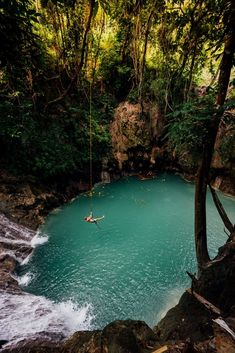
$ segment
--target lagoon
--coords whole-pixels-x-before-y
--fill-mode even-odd
[[[79,307],[86,307],[92,319],[92,328],[101,328],[115,319],[134,319],[143,320],[150,326],[155,325],[171,306],[175,305],[181,294],[191,283],[185,271],[196,272],[193,228],[194,220],[194,185],[186,182],[174,174],[161,173],[154,179],[142,181],[132,176],[109,184],[95,186],[92,201],[93,216],[106,216],[98,225],[85,223],[84,216],[89,214],[91,201],[87,194],[81,195],[70,203],[51,213],[40,231],[48,235],[48,242],[36,248],[30,262],[19,270],[22,277],[30,273],[30,282],[23,284],[23,289],[33,294],[42,295],[58,304],[69,300]],[[224,228],[208,191],[207,209],[208,223],[208,240],[210,255],[215,256],[218,248],[226,241],[227,237],[223,230]],[[229,216],[233,219],[235,212],[235,199],[218,194]]]

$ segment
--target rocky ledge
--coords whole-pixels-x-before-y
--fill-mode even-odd
[[[81,192],[87,191],[89,188],[88,178],[85,174],[78,177],[70,178],[69,177],[65,180],[54,182],[41,182],[31,176],[14,176],[6,172],[0,172],[0,212],[4,213],[9,218],[16,222],[16,223],[24,225],[32,229],[36,230],[39,225],[43,223],[45,218],[50,211],[70,200]]]

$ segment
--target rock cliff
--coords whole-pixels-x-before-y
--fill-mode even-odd
[[[176,154],[174,150],[170,147],[166,139],[163,138],[166,127],[166,118],[157,107],[152,103],[143,103],[143,108],[139,103],[134,104],[127,102],[121,102],[115,111],[114,118],[110,128],[112,143],[113,156],[117,163],[119,170],[123,172],[135,172],[140,173],[152,170],[166,169],[177,170],[192,180],[197,170],[197,164],[186,152]],[[235,113],[235,109],[225,110],[224,116],[221,122],[215,145],[215,151],[212,164],[214,183],[215,187],[228,194],[235,195],[235,135],[234,131]]]

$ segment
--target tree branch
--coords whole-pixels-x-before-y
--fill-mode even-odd
[[[217,195],[215,190],[212,188],[210,184],[209,183],[209,187],[213,198],[214,203],[221,218],[225,226],[230,233],[232,233],[234,230],[234,226],[228,217],[226,212]]]
[[[82,46],[81,51],[81,56],[77,71],[66,89],[60,96],[48,102],[45,108],[46,111],[47,106],[60,101],[68,94],[72,86],[76,79],[84,64],[85,51],[87,43],[87,36],[89,32],[91,25],[92,18],[95,4],[95,0],[90,0],[90,10],[88,19],[86,27],[83,38]]]
[[[207,300],[203,297],[197,293],[196,292],[192,292],[191,289],[187,289],[187,292],[195,297],[195,299],[196,299],[202,304],[209,310],[215,314],[220,316],[222,315],[222,311]]]
[[[191,283],[191,291],[193,294],[195,286],[198,281],[199,280],[195,277],[196,276],[190,273],[191,272],[186,271],[187,275],[191,278],[192,282]]]

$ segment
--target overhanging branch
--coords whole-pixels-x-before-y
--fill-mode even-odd
[[[219,213],[222,220],[225,226],[230,233],[231,234],[234,230],[235,227],[234,226],[227,215],[227,214],[217,195],[215,190],[212,188],[210,184],[209,185],[209,186],[213,199],[214,202],[218,212]]]

